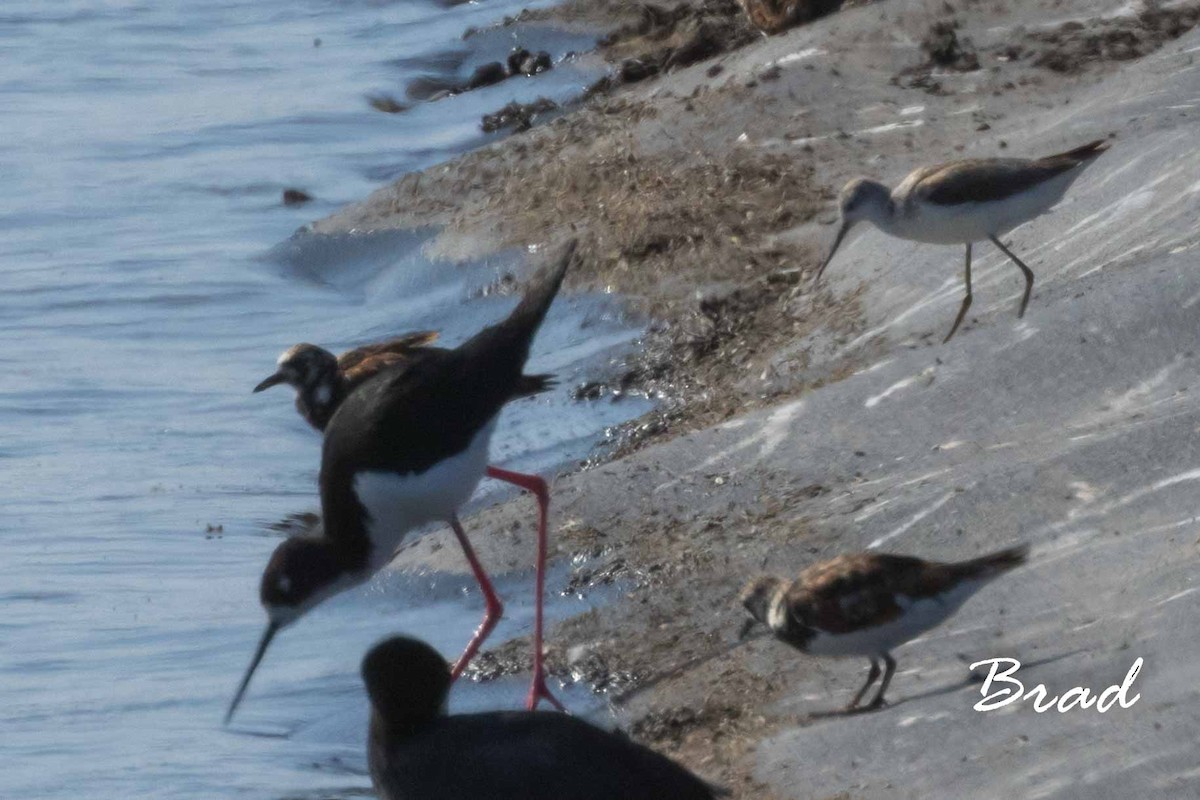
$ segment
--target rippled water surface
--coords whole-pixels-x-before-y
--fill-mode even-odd
[[[0,395],[0,798],[278,798],[348,796],[367,790],[362,751],[365,702],[357,676],[357,659],[371,641],[391,631],[415,632],[452,655],[465,643],[483,608],[470,580],[389,575],[327,604],[278,638],[230,732],[219,721],[264,621],[256,596],[257,577],[278,537],[264,526],[290,512],[314,508],[319,445],[282,391],[250,394],[284,347],[302,339],[340,348],[414,328],[438,328],[450,344],[509,311],[513,298],[477,295],[503,272],[524,269],[517,254],[468,265],[432,264],[421,256],[425,233],[289,238],[297,228],[399,175],[483,143],[478,116],[510,100],[577,93],[588,77],[566,64],[535,80],[519,80],[391,116],[371,110],[363,98],[377,91],[400,97],[412,77],[461,78],[518,42],[562,54],[587,42],[543,31],[508,28],[463,41],[461,31],[514,13],[528,2],[493,0],[450,7],[431,3],[310,0],[118,2],[7,0],[0,8],[0,353],[5,375]],[[535,347],[531,370],[559,372],[565,388],[506,410],[492,455],[496,462],[548,472],[587,453],[603,427],[644,410],[635,404],[572,404],[566,390],[634,337],[606,298],[575,296],[557,303]],[[518,680],[456,691],[459,708],[518,705],[526,686]],[[529,627],[528,576],[502,581],[509,614],[500,635]],[[279,193],[293,185],[318,198],[300,209],[282,207]],[[553,613],[580,610],[580,602],[558,600]]]

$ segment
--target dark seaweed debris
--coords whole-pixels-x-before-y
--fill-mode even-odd
[[[925,56],[924,60],[897,73],[892,79],[892,83],[906,88],[917,88],[936,95],[947,94],[941,83],[933,77],[935,70],[950,70],[964,72],[977,70],[981,67],[978,55],[968,39],[959,39],[957,33],[958,24],[953,20],[941,20],[931,25],[921,43],[921,49]]]
[[[622,84],[636,83],[664,72],[685,67],[747,44],[760,36],[746,19],[735,0],[705,0],[697,5],[683,4],[669,9],[649,3],[640,5],[638,19],[617,29],[600,41],[601,50],[618,65],[617,70],[589,87],[587,96],[609,92]]]
[[[409,106],[398,101],[390,95],[384,94],[376,94],[367,96],[368,103],[371,107],[379,111],[386,113],[401,113],[408,110]]]
[[[284,205],[291,206],[302,205],[309,202],[313,199],[311,195],[302,190],[293,188],[285,188],[282,193],[282,201]]]
[[[551,55],[545,51],[534,53],[520,47],[515,47],[508,56],[506,62],[509,76],[522,75],[531,77],[551,69],[553,65]]]
[[[559,108],[558,104],[553,101],[543,97],[529,103],[511,102],[496,112],[484,115],[481,123],[482,131],[490,133],[511,127],[516,132],[520,132],[530,129],[540,116]]]
[[[479,65],[464,83],[457,83],[432,76],[422,76],[411,81],[406,89],[407,96],[411,99],[435,101],[476,89],[494,85],[516,76],[532,77],[554,68],[551,54],[545,51],[532,52],[520,47],[514,47],[503,62],[495,61]],[[392,109],[379,107],[372,99],[372,105],[385,111]],[[395,110],[405,110],[405,106]]]
[[[957,23],[951,20],[944,20],[935,23],[931,26],[921,44],[921,49],[926,55],[930,64],[944,68],[962,71],[974,71],[980,68],[979,57],[968,39],[959,40],[957,34]]]
[[[1097,62],[1130,60],[1142,57],[1156,50],[1166,42],[1178,38],[1200,23],[1200,3],[1191,3],[1164,9],[1149,3],[1135,16],[1093,20],[1088,23],[1071,21],[1051,30],[1026,33],[1024,38],[1032,48],[1032,63],[1036,66],[1066,74],[1078,74]],[[1022,54],[1018,51],[1008,56]]]

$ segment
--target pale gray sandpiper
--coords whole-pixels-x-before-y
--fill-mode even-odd
[[[818,270],[815,281],[819,280],[847,232],[857,222],[867,220],[889,235],[929,244],[965,244],[965,296],[945,343],[954,335],[972,302],[971,275],[971,243],[989,239],[1022,270],[1026,284],[1017,317],[1023,317],[1033,285],[1034,273],[997,237],[1051,209],[1087,165],[1109,147],[1106,141],[1098,140],[1066,152],[1037,159],[998,158],[960,160],[914,170],[893,190],[872,179],[856,178],[847,183],[839,195],[841,225],[830,252]]]
[[[869,676],[845,710],[857,710],[864,695],[880,675],[879,660],[887,666],[879,690],[866,709],[880,708],[897,664],[889,651],[937,626],[954,614],[962,604],[992,579],[1025,562],[1029,546],[1022,545],[967,561],[954,563],[938,563],[907,556],[870,553],[848,554],[808,567],[792,582],[775,577],[760,577],[746,586],[739,597],[753,618],[743,630],[744,635],[755,620],[767,626],[778,639],[810,655],[867,657],[870,661]]]

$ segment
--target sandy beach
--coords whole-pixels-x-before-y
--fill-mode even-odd
[[[573,569],[563,593],[619,581],[620,600],[553,628],[548,641],[556,674],[605,692],[623,729],[743,798],[1179,798],[1200,795],[1195,759],[1200,641],[1196,636],[1200,403],[1195,338],[1200,320],[1200,30],[1200,3],[1142,5],[1102,0],[857,3],[769,38],[752,29],[733,2],[684,3],[678,8],[575,0],[515,22],[608,31],[596,53],[616,76],[560,115],[476,152],[403,179],[309,227],[318,233],[438,226],[430,251],[452,263],[518,247],[538,255],[577,235],[581,256],[566,285],[620,294],[647,331],[638,353],[579,389],[582,403],[613,403],[634,392],[656,398],[658,409],[613,432],[607,455],[554,481],[552,550]],[[866,662],[808,659],[763,635],[739,642],[741,584],[762,572],[790,575],[819,559],[868,547],[942,560],[968,558],[1025,540],[1034,546],[1030,564],[986,589],[945,626],[901,650],[889,707],[877,713],[822,719],[812,713],[840,706],[863,678]],[[915,167],[966,156],[1041,156],[1111,136],[1111,148],[1077,182],[1057,209],[1005,237],[1038,276],[1026,318],[1016,319],[1021,274],[989,244],[976,247],[975,304],[955,339],[941,345],[961,298],[961,248],[915,245],[856,228],[817,289],[811,279],[835,232],[837,189],[859,173],[893,184]],[[981,714],[975,660],[1019,658],[1024,680],[1057,690],[1118,684],[1138,657],[1140,701],[1129,709],[1036,713],[1026,704]],[[528,569],[533,542],[529,502],[520,497],[471,518],[481,557],[496,571]],[[461,571],[466,567],[447,533],[422,538],[399,557],[400,569]],[[528,668],[525,641],[496,645],[476,667],[479,679]]]

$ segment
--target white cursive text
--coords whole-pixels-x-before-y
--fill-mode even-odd
[[[971,664],[971,669],[990,664],[990,669],[981,689],[982,700],[973,706],[976,711],[988,711],[1000,708],[1023,699],[1032,699],[1035,712],[1042,713],[1055,707],[1062,714],[1076,707],[1090,710],[1094,705],[1099,713],[1104,713],[1117,703],[1123,708],[1129,708],[1140,699],[1140,693],[1129,698],[1129,692],[1143,665],[1143,659],[1139,657],[1133,664],[1121,684],[1110,686],[1097,696],[1086,687],[1076,687],[1069,689],[1060,696],[1047,697],[1048,692],[1044,684],[1039,684],[1027,692],[1022,682],[1013,676],[1021,667],[1019,660],[1008,658],[988,659]],[[1005,684],[993,691],[993,684]],[[1002,672],[1002,666],[1008,666]]]

